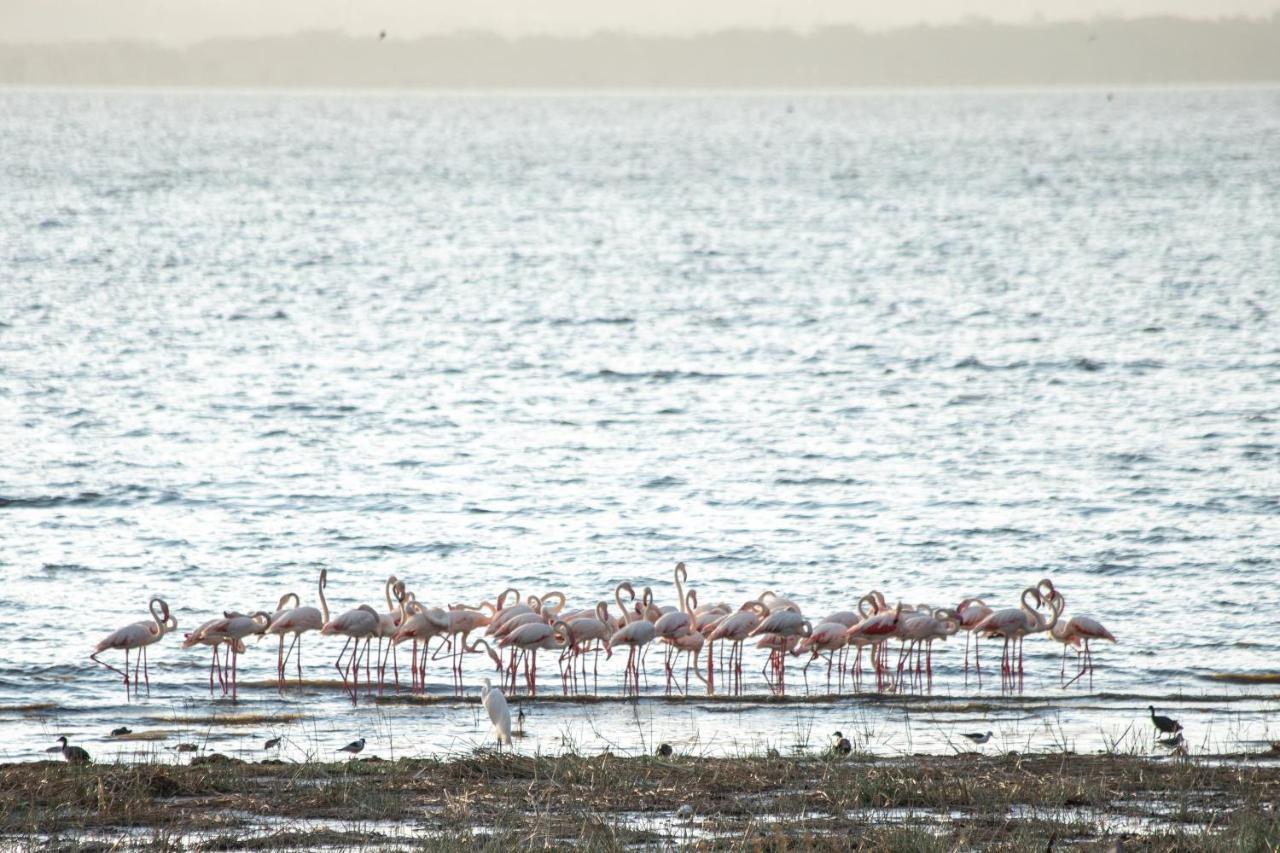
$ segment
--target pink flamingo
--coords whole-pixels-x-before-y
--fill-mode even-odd
[[[413,689],[425,692],[425,677],[428,658],[427,648],[431,639],[443,635],[449,625],[447,612],[438,608],[427,608],[414,599],[413,592],[408,592],[402,604],[404,614],[400,626],[392,638],[392,644],[397,645],[406,640],[413,640]],[[422,644],[421,658],[419,660],[418,643]]]
[[[489,624],[493,615],[483,612],[486,607],[492,611],[493,605],[483,602],[475,608],[455,604],[446,614],[448,624],[444,634],[450,653],[454,688],[456,695],[461,696],[463,692],[463,680],[462,667],[463,655],[469,651],[467,641],[470,633]]]
[[[211,658],[209,680],[210,697],[213,695],[214,677],[216,672],[218,682],[225,696],[228,688],[227,675],[219,655],[219,647],[224,644],[224,639],[220,637],[210,636],[206,634],[207,629],[224,619],[227,614],[222,617],[218,617],[207,621],[203,623],[190,633],[185,634],[180,647],[185,650],[197,645],[205,645],[210,646],[212,651]],[[239,651],[244,652],[244,645],[241,641]]]
[[[663,615],[654,624],[655,639],[672,641],[695,632],[692,630],[696,620],[697,592],[690,589],[687,593],[683,593],[682,610],[674,610]],[[673,643],[667,643],[667,652],[664,658],[664,667],[666,678],[666,693],[670,695],[674,678],[673,657],[681,647]],[[699,638],[698,646],[700,650],[702,635],[698,634]]]
[[[176,629],[177,625],[176,619],[170,615],[169,607],[163,599],[154,596],[147,605],[152,619],[132,623],[114,631],[97,644],[94,652],[89,655],[90,659],[118,674],[122,674],[127,696],[129,691],[129,654],[131,650],[138,650],[133,676],[134,696],[138,694],[138,660],[140,663],[149,696],[149,676],[146,650],[148,646],[158,641],[169,631]],[[125,650],[125,667],[123,671],[101,660],[97,656],[107,650]]]
[[[508,647],[512,648],[511,688],[514,693],[515,687],[514,682],[517,665],[516,653],[519,652],[521,658],[527,657],[525,670],[526,686],[530,696],[536,696],[536,657],[538,649],[561,650],[569,646],[569,630],[566,623],[557,621],[554,626],[543,622],[530,623],[514,630],[500,641],[500,647]]]
[[[610,647],[625,646],[629,647],[628,661],[624,675],[623,692],[625,696],[629,687],[634,689],[634,695],[638,696],[640,689],[640,674],[644,667],[644,654],[656,635],[654,624],[646,619],[639,619],[628,624],[613,634],[609,640]]]
[[[1069,686],[1088,672],[1092,684],[1093,663],[1089,643],[1094,640],[1105,640],[1113,643],[1117,642],[1113,634],[1095,618],[1088,616],[1074,616],[1065,623],[1058,622],[1051,630],[1052,637],[1063,644],[1063,669],[1062,676],[1065,680],[1065,660],[1067,644],[1077,647],[1077,674],[1071,679],[1064,682],[1064,686]]]
[[[955,610],[959,620],[959,627],[966,632],[966,644],[964,666],[964,672],[967,680],[969,665],[969,644],[972,636],[974,651],[974,665],[979,678],[981,674],[978,643],[979,635],[974,634],[974,628],[994,611],[986,605],[981,598],[965,598]]]
[[[782,639],[775,642],[770,646],[773,650],[770,659],[774,675],[772,679],[766,677],[772,691],[779,695],[785,695],[785,655],[794,649],[799,639],[812,636],[812,622],[804,618],[798,609],[785,608],[778,610],[771,610],[768,616],[750,633],[748,637],[767,636],[771,635]],[[786,601],[775,597],[775,604]]]
[[[848,643],[847,630],[852,626],[840,621],[830,620],[829,616],[827,620],[813,628],[811,634],[800,641],[796,650],[798,654],[811,653],[811,658],[801,670],[807,687],[807,671],[812,662],[817,660],[825,653],[828,661],[827,680],[827,692],[831,691],[831,676],[836,653],[845,648]],[[843,687],[843,668],[841,667],[837,690]]]
[[[684,654],[686,663],[685,669],[683,693],[687,695],[690,666],[692,664],[694,674],[705,683],[706,679],[702,675],[697,660],[705,642],[704,636],[700,632],[692,631],[675,637],[660,637],[658,641],[670,647],[669,655]],[[694,591],[690,590],[689,595],[697,595]]]
[[[1024,589],[1020,598],[1020,606],[1016,608],[1007,608],[993,612],[972,629],[988,636],[1001,636],[1004,641],[1002,656],[1002,677],[1006,683],[1016,676],[1020,680],[1023,674],[1022,660],[1020,652],[1021,641],[1027,634],[1042,630],[1051,630],[1052,624],[1043,621],[1036,609],[1044,604],[1044,599],[1036,585]]]
[[[569,644],[563,654],[568,656],[569,671],[574,674],[572,680],[574,693],[578,692],[575,662],[581,659],[583,683],[587,680],[585,654],[593,651],[593,693],[598,689],[598,662],[600,651],[604,652],[607,659],[611,657],[612,652],[608,642],[609,638],[615,631],[609,619],[607,604],[602,601],[598,603],[592,616],[577,615],[565,621],[569,632]]]
[[[877,689],[883,689],[885,685],[884,676],[886,665],[884,658],[884,646],[886,641],[897,634],[899,621],[902,614],[902,605],[900,601],[893,611],[884,610],[868,616],[846,632],[849,642],[859,647],[859,654],[855,661],[855,665],[860,665],[861,645],[868,645],[872,647],[872,661],[877,677]]]
[[[708,645],[708,679],[709,691],[714,693],[714,678],[712,670],[712,644],[718,640],[730,644],[730,676],[732,695],[740,695],[742,688],[742,646],[745,641],[769,614],[769,608],[758,599],[744,603],[738,611],[723,618],[706,638]]]
[[[365,656],[367,660],[370,638],[376,636],[379,620],[379,614],[367,604],[362,604],[326,622],[321,629],[321,636],[336,635],[347,637],[346,641],[335,662],[335,667],[342,676],[344,689],[348,690],[354,706],[357,700],[361,640],[365,645]],[[343,658],[348,648],[355,643],[347,664],[343,665]]]
[[[324,594],[324,590],[327,582],[327,569],[322,569],[318,580],[318,595],[321,605],[320,610],[312,606],[298,606],[277,614],[268,627],[266,633],[278,636],[277,680],[279,688],[283,689],[285,685],[285,673],[287,662],[297,647],[297,673],[299,687],[302,683],[301,652],[300,638],[302,634],[309,631],[319,631],[329,619],[329,613]],[[284,640],[286,633],[294,636],[286,653],[284,646]]]
[[[378,623],[375,634],[379,644],[376,655],[378,679],[377,689],[380,696],[383,692],[385,683],[386,658],[388,654],[392,659],[394,676],[397,693],[399,689],[398,659],[395,652],[396,644],[390,641],[394,636],[403,617],[403,604],[406,594],[405,583],[391,574],[384,585],[384,596],[389,610],[378,614]],[[383,647],[383,640],[387,640],[385,653]],[[391,600],[394,594],[395,601]]]
[[[233,701],[237,700],[238,684],[238,655],[245,650],[244,639],[249,636],[265,630],[270,623],[271,615],[263,611],[258,611],[251,615],[247,615],[231,612],[226,613],[222,619],[215,619],[200,628],[200,638],[202,642],[224,643],[228,645],[231,663],[230,682]],[[226,692],[226,682],[223,686],[224,695]]]

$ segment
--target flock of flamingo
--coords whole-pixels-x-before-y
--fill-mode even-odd
[[[597,691],[600,659],[625,649],[628,657],[622,679],[623,695],[638,695],[647,679],[646,654],[654,642],[664,648],[665,693],[688,692],[691,671],[712,696],[719,676],[734,696],[742,695],[743,648],[749,641],[768,653],[761,673],[773,694],[785,695],[787,658],[802,657],[805,684],[811,664],[825,662],[827,690],[844,691],[847,679],[860,690],[865,652],[880,691],[932,684],[932,643],[966,632],[964,671],[968,679],[970,638],[976,676],[982,677],[977,644],[986,637],[1002,639],[1002,687],[1020,688],[1024,674],[1022,643],[1029,634],[1046,634],[1063,645],[1061,680],[1067,686],[1094,672],[1090,641],[1116,639],[1098,620],[1082,615],[1064,619],[1066,599],[1047,578],[1022,590],[1018,607],[995,609],[976,598],[966,598],[955,608],[890,604],[877,590],[860,597],[853,609],[836,611],[819,620],[808,618],[794,602],[768,591],[736,608],[725,603],[699,604],[697,590],[685,588],[689,577],[684,562],[674,568],[674,605],[658,606],[648,586],[638,595],[629,581],[614,588],[614,611],[605,600],[585,609],[568,610],[566,595],[557,591],[523,599],[514,588],[476,606],[427,607],[394,575],[384,583],[385,612],[364,604],[332,617],[325,597],[327,570],[321,570],[318,586],[319,607],[304,606],[296,593],[282,595],[273,611],[227,612],[184,635],[182,648],[211,647],[209,689],[237,695],[237,661],[248,638],[270,636],[278,638],[277,684],[283,691],[290,657],[296,662],[298,683],[302,684],[301,637],[310,631],[346,639],[334,665],[353,704],[358,700],[361,665],[367,692],[385,689],[389,659],[397,691],[400,687],[398,648],[411,642],[411,691],[425,691],[427,662],[449,658],[454,692],[461,696],[464,657],[487,653],[512,693],[522,673],[526,693],[537,695],[537,652],[556,653],[562,692]],[[152,618],[122,627],[99,642],[90,659],[122,676],[127,691],[139,692],[139,670],[149,693],[147,648],[178,627],[166,601],[155,597],[148,603]],[[123,671],[97,657],[106,651],[125,651]],[[1077,651],[1075,676],[1066,679],[1067,648]],[[680,657],[684,657],[683,678],[676,676]],[[891,659],[892,640],[898,640],[896,661]]]

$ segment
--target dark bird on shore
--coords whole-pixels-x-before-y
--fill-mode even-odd
[[[1158,743],[1163,746],[1171,748],[1175,748],[1184,742],[1184,735],[1180,732],[1172,736],[1158,739]]]
[[[841,755],[849,755],[852,751],[852,745],[850,740],[840,731],[835,731],[832,736],[833,741],[832,752]]]
[[[1149,706],[1149,710],[1153,724],[1159,732],[1167,735],[1182,731],[1182,725],[1175,720],[1169,717],[1156,714],[1153,706]]]
[[[125,726],[121,726],[112,730],[110,734],[114,737],[131,734],[132,730]]]
[[[979,745],[987,743],[993,735],[993,731],[988,731],[984,733],[961,733],[961,736]]]
[[[366,742],[363,737],[341,748],[337,751],[349,753],[354,756],[363,750]]]
[[[518,709],[516,720],[516,727],[515,736],[524,737],[524,724],[526,716],[521,705]]]
[[[178,743],[175,748],[178,753],[187,753],[199,751],[198,745],[191,743]]]
[[[60,736],[58,740],[60,744],[60,751],[64,758],[69,764],[78,765],[83,765],[91,763],[91,759],[89,753],[84,749],[78,746],[70,746],[65,736]]]
[[[281,742],[281,737],[273,737],[266,741],[263,748],[265,750],[270,750],[279,746]]]
[[[673,747],[668,743],[664,742],[659,745],[656,750],[656,756],[667,758],[673,756]]]

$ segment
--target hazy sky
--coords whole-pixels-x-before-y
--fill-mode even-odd
[[[923,22],[946,23],[977,15],[1003,21],[1025,22],[1039,16],[1047,20],[1078,19],[1099,15],[1131,17],[1152,14],[1175,14],[1189,17],[1266,16],[1280,9],[1280,0],[891,0],[585,0],[0,0],[0,40],[17,42],[128,38],[183,43],[210,37],[293,33],[305,29],[339,29],[362,35],[385,29],[393,39],[477,28],[509,35],[540,33],[576,35],[607,29],[644,33],[685,34],[735,27],[780,27],[803,29],[827,23],[852,23],[877,30]]]

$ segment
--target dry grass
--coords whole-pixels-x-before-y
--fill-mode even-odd
[[[530,757],[487,753],[444,761],[417,759],[316,764],[249,764],[230,759],[183,766],[156,764],[73,767],[55,761],[0,767],[0,847],[8,840],[81,839],[130,827],[178,839],[203,832],[197,848],[300,849],[326,844],[353,846],[343,833],[361,826],[361,845],[393,840],[379,833],[389,827],[411,827],[413,844],[429,849],[468,846],[497,849],[571,845],[591,849],[687,843],[708,849],[865,849],[870,850],[1043,849],[1050,836],[1064,843],[1104,846],[1124,827],[1154,850],[1197,849],[1265,850],[1280,837],[1280,768],[1273,763],[1158,760],[1131,756],[1019,755],[823,760],[752,757],[705,758]],[[326,825],[289,826],[303,819],[328,821]]]

